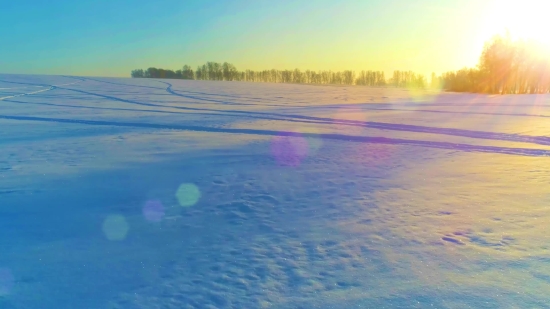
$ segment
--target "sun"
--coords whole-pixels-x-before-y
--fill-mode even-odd
[[[529,41],[535,41],[550,48],[550,17],[548,13],[550,10],[550,0],[495,0],[488,8],[487,17],[485,21],[487,29],[485,30],[495,33],[502,33],[504,29],[508,30],[513,38]]]

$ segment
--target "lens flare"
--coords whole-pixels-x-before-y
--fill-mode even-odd
[[[312,156],[316,155],[323,145],[322,133],[315,127],[309,126],[302,127],[296,127],[288,132],[294,132],[301,135],[299,137],[304,139],[307,143],[307,150],[305,151],[305,155]]]
[[[125,239],[129,230],[129,225],[125,217],[121,215],[110,215],[104,220],[103,224],[102,229],[107,239],[111,241],[120,241]]]
[[[146,220],[153,222],[160,222],[163,218],[165,215],[165,213],[163,205],[160,200],[148,200],[143,207],[143,214]]]
[[[323,146],[323,142],[322,138],[318,137],[306,137],[306,138],[308,145],[309,151],[307,152],[311,155],[314,155],[318,153],[318,152],[321,148]]]
[[[0,296],[6,296],[10,294],[15,284],[15,279],[11,271],[7,268],[0,268]]]
[[[307,128],[302,128],[298,131],[304,133],[305,137],[306,142],[307,140],[308,149],[307,153],[309,156],[316,155],[323,145],[323,141],[321,137],[320,138],[321,135],[319,131],[313,128],[305,127]],[[309,135],[317,135],[320,137],[312,136],[306,136]]]
[[[445,91],[443,88],[443,83],[434,82],[434,84],[429,86],[424,89],[415,89],[410,91],[411,100],[414,104],[412,109],[416,110],[419,109],[424,109],[428,105],[432,103],[438,102],[438,99],[442,97],[445,93]]]
[[[286,132],[274,137],[271,142],[271,153],[279,165],[296,167],[300,165],[302,161],[307,155],[309,146],[308,141],[304,137],[293,134]]]
[[[198,201],[200,199],[201,195],[199,188],[195,185],[190,183],[185,183],[181,185],[180,185],[176,193],[176,197],[181,207],[189,207],[195,205]]]

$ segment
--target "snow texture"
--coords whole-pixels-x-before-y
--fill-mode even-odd
[[[404,89],[170,80],[0,75],[0,308],[428,308],[547,308],[550,296],[550,95],[495,96],[411,91]]]

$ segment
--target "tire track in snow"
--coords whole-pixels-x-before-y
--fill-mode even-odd
[[[189,113],[182,111],[170,111],[150,109],[139,109],[125,108],[107,107],[87,106],[83,106],[63,104],[48,103],[38,102],[27,102],[11,100],[5,100],[5,102],[20,104],[31,105],[38,105],[58,107],[65,107],[81,109],[105,110],[122,111],[136,112],[147,113],[156,113],[176,115],[189,115]],[[314,123],[323,124],[326,122],[314,121],[291,120],[287,119],[261,117],[252,115],[228,114],[217,112],[194,112],[190,115],[205,115],[216,116],[237,117],[241,117],[257,119],[264,120],[276,120],[293,122],[308,123]]]
[[[258,100],[262,101],[267,99],[262,98],[248,97],[239,96],[224,94],[214,94],[202,92],[190,91],[186,91],[180,90],[178,91],[192,94],[196,94],[209,96],[226,97],[238,99],[254,100]],[[267,103],[263,104],[237,103],[228,103],[230,102],[224,104],[245,105],[265,106],[282,107],[292,107],[288,105],[272,104]],[[190,97],[192,96],[183,95],[172,90],[173,85],[167,82],[156,80],[157,82],[162,83],[168,85],[166,89],[167,92],[173,95],[186,97]],[[280,103],[280,101],[274,100],[270,100],[271,102]],[[308,103],[306,102],[292,102],[295,103]],[[202,99],[197,97],[191,97],[197,99]]]
[[[89,80],[92,81],[109,84],[115,85],[126,86],[142,88],[145,88],[162,90],[165,88],[148,86],[140,85],[136,85],[130,84],[118,83],[107,81],[100,80],[92,78],[86,77],[78,77],[68,76],[64,76],[62,77],[77,79],[83,81]]]
[[[169,83],[158,80],[152,79],[157,82],[169,85],[168,88],[164,88],[148,86],[141,85],[127,84],[101,80],[85,77],[87,78],[79,78],[68,76],[62,76],[64,77],[77,79],[82,80],[88,80],[97,82],[130,87],[145,88],[163,90],[167,91],[171,95],[193,99],[197,100],[223,104],[230,105],[242,105],[263,106],[286,107],[290,107],[289,105],[271,104],[258,104],[244,103],[230,102],[219,100],[203,98],[190,95],[184,95],[176,92],[171,89],[172,85]],[[240,99],[255,100],[259,100],[261,101],[266,99],[250,97],[237,96],[226,94],[214,94],[201,92],[191,91],[179,91],[184,93],[203,95],[209,96],[226,97]],[[269,100],[276,103],[280,101],[277,100]],[[306,102],[297,102],[300,103],[308,103]]]
[[[0,101],[7,99],[23,96],[30,95],[43,92],[52,90],[56,88],[57,87],[51,86],[53,87],[49,87],[51,88],[36,91],[27,93],[18,94],[4,97],[0,97]]]
[[[172,84],[166,82],[158,81],[156,81],[167,85],[169,86],[166,89],[167,92],[173,95],[181,97],[187,98],[204,101],[209,102],[218,103],[226,105],[254,105],[256,104],[236,103],[228,102],[220,100],[210,99],[198,97],[197,96],[187,95],[177,93],[171,89],[172,85]]]
[[[236,134],[270,136],[279,136],[283,133],[285,136],[300,137],[307,137],[350,142],[401,145],[413,146],[469,152],[477,152],[502,154],[537,157],[550,157],[550,150],[525,148],[519,148],[475,145],[458,143],[405,139],[337,134],[322,134],[308,133],[288,132],[271,130],[219,128],[199,126],[193,126],[146,123],[118,122],[106,121],[87,120],[22,116],[0,115],[0,119],[11,120],[46,122],[74,124],[125,127],[191,131],[214,133]]]
[[[501,116],[534,117],[550,118],[550,115],[518,113],[483,112],[461,111],[430,110],[424,109],[413,109],[395,108],[377,107],[375,106],[387,105],[386,103],[382,104],[378,103],[368,103],[364,104],[360,103],[361,104],[334,106],[335,105],[327,106],[318,105],[312,106],[303,106],[292,108],[293,111],[300,110],[300,109],[307,110],[311,110],[322,111],[326,109],[328,111],[345,109],[354,110],[368,111],[372,110],[377,111],[388,111],[407,112],[430,113],[450,114],[469,115],[478,115]],[[373,105],[371,106],[365,106],[367,105]]]
[[[29,88],[33,87],[44,88],[44,86],[27,86],[23,87],[16,87],[4,88],[0,88],[0,90],[18,89]]]
[[[320,109],[318,110],[329,109],[327,110],[346,108],[368,110],[391,111],[421,112],[426,113],[457,114],[470,115],[470,114],[477,115],[517,116],[520,117],[539,117],[550,118],[550,115],[523,114],[513,113],[503,113],[450,111],[418,109],[387,108],[383,107],[371,107],[372,105],[377,106],[387,106],[388,103],[354,103],[356,104],[322,105],[294,106],[287,105],[265,104],[240,104],[244,105],[271,106],[278,107],[286,107],[294,110],[305,109]],[[64,77],[78,79],[84,81],[85,79],[98,82],[116,85],[135,87],[140,88],[163,89],[163,88],[139,85],[127,84],[105,81],[89,78],[82,79],[65,75]],[[165,90],[169,93],[176,96],[200,100],[208,100],[192,96],[188,96],[180,94],[171,89],[172,85],[166,82],[155,80],[157,82],[169,85]],[[201,92],[184,91],[182,92],[190,93],[214,96],[222,96],[243,99],[254,99],[265,100],[261,98],[243,97],[228,95],[222,95],[205,93]],[[464,104],[450,103],[432,103],[428,104],[423,104],[423,106],[464,106]],[[391,103],[394,105],[401,105],[405,106],[418,107],[418,104],[407,102],[401,103]],[[485,103],[476,103],[476,106],[492,106],[495,104]],[[498,104],[501,106],[524,106],[522,105],[514,105]],[[310,103],[308,102],[296,102],[299,103]],[[225,101],[216,101],[220,103]],[[528,106],[532,105],[524,105]]]
[[[75,83],[71,83],[56,85],[51,85],[48,89],[44,89],[36,91],[32,92],[25,93],[13,95],[4,97],[0,97],[0,101],[13,98],[29,95],[37,94],[38,93],[49,91],[58,88],[59,86],[63,86],[72,85],[77,83],[79,82],[73,82]],[[44,88],[44,86],[31,86],[34,87],[42,87]],[[19,87],[22,88],[29,88],[27,87]]]
[[[110,84],[130,87],[145,88],[164,90],[172,95],[201,101],[205,101],[214,103],[218,103],[228,105],[255,105],[257,104],[235,103],[218,100],[203,98],[195,96],[179,94],[171,90],[172,85],[168,83],[156,80],[157,82],[169,85],[169,87],[165,88],[146,86],[128,84],[118,83],[111,82],[88,78],[85,78],[92,81]],[[71,88],[66,90],[72,90]],[[73,76],[69,78],[74,78]],[[64,76],[67,77],[69,76]]]
[[[252,115],[258,118],[268,120],[278,120],[294,122],[313,122],[332,125],[341,125],[375,129],[433,134],[455,136],[479,139],[497,140],[529,143],[550,146],[550,137],[542,136],[534,136],[493,132],[448,128],[401,124],[377,122],[371,122],[311,116],[291,114],[270,113],[238,110],[223,110],[204,108],[196,108],[177,106],[170,106],[159,104],[147,103],[124,99],[112,96],[104,95],[80,90],[65,88],[59,88],[62,89],[100,97],[125,103],[145,106],[186,110],[216,112],[227,114],[240,115]]]
[[[204,108],[193,108],[177,106],[168,106],[159,104],[145,103],[104,95],[74,89],[64,88],[59,88],[85,94],[97,96],[117,101],[145,106],[188,110],[214,112],[252,116],[269,120],[278,120],[296,122],[313,122],[329,124],[335,124],[385,130],[401,131],[466,137],[470,138],[509,141],[529,143],[550,146],[550,137],[542,136],[529,136],[514,134],[501,133],[459,129],[412,125],[361,121],[337,119],[311,116],[287,114],[256,112],[250,111],[228,110],[220,110]],[[76,84],[77,82],[52,86],[55,87]],[[170,83],[161,82],[170,86],[166,90],[172,87]],[[13,96],[5,98],[12,98]]]
[[[156,81],[167,85],[169,86],[165,89],[168,93],[169,93],[176,96],[187,98],[204,101],[222,104],[227,105],[238,105],[259,106],[264,106],[285,107],[289,107],[286,105],[264,104],[239,103],[234,102],[230,102],[219,100],[203,98],[196,96],[182,94],[175,92],[172,88],[173,85],[169,83],[161,81]]]
[[[16,82],[12,81],[0,80],[0,82],[13,84],[24,85],[39,87],[49,87],[53,85],[47,84],[38,84],[34,83]]]

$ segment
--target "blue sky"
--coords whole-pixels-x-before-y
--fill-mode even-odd
[[[415,70],[421,73],[438,72],[474,65],[483,45],[494,29],[486,27],[479,29],[495,1],[420,0],[416,1],[396,0],[354,0],[336,1],[320,0],[300,1],[280,0],[276,1],[208,0],[199,1],[85,0],[76,1],[58,0],[49,1],[19,0],[2,3],[0,15],[0,73],[59,74],[106,76],[128,76],[131,69],[153,66],[174,69],[188,63],[194,67],[207,61],[232,62],[240,69],[340,69]]]

